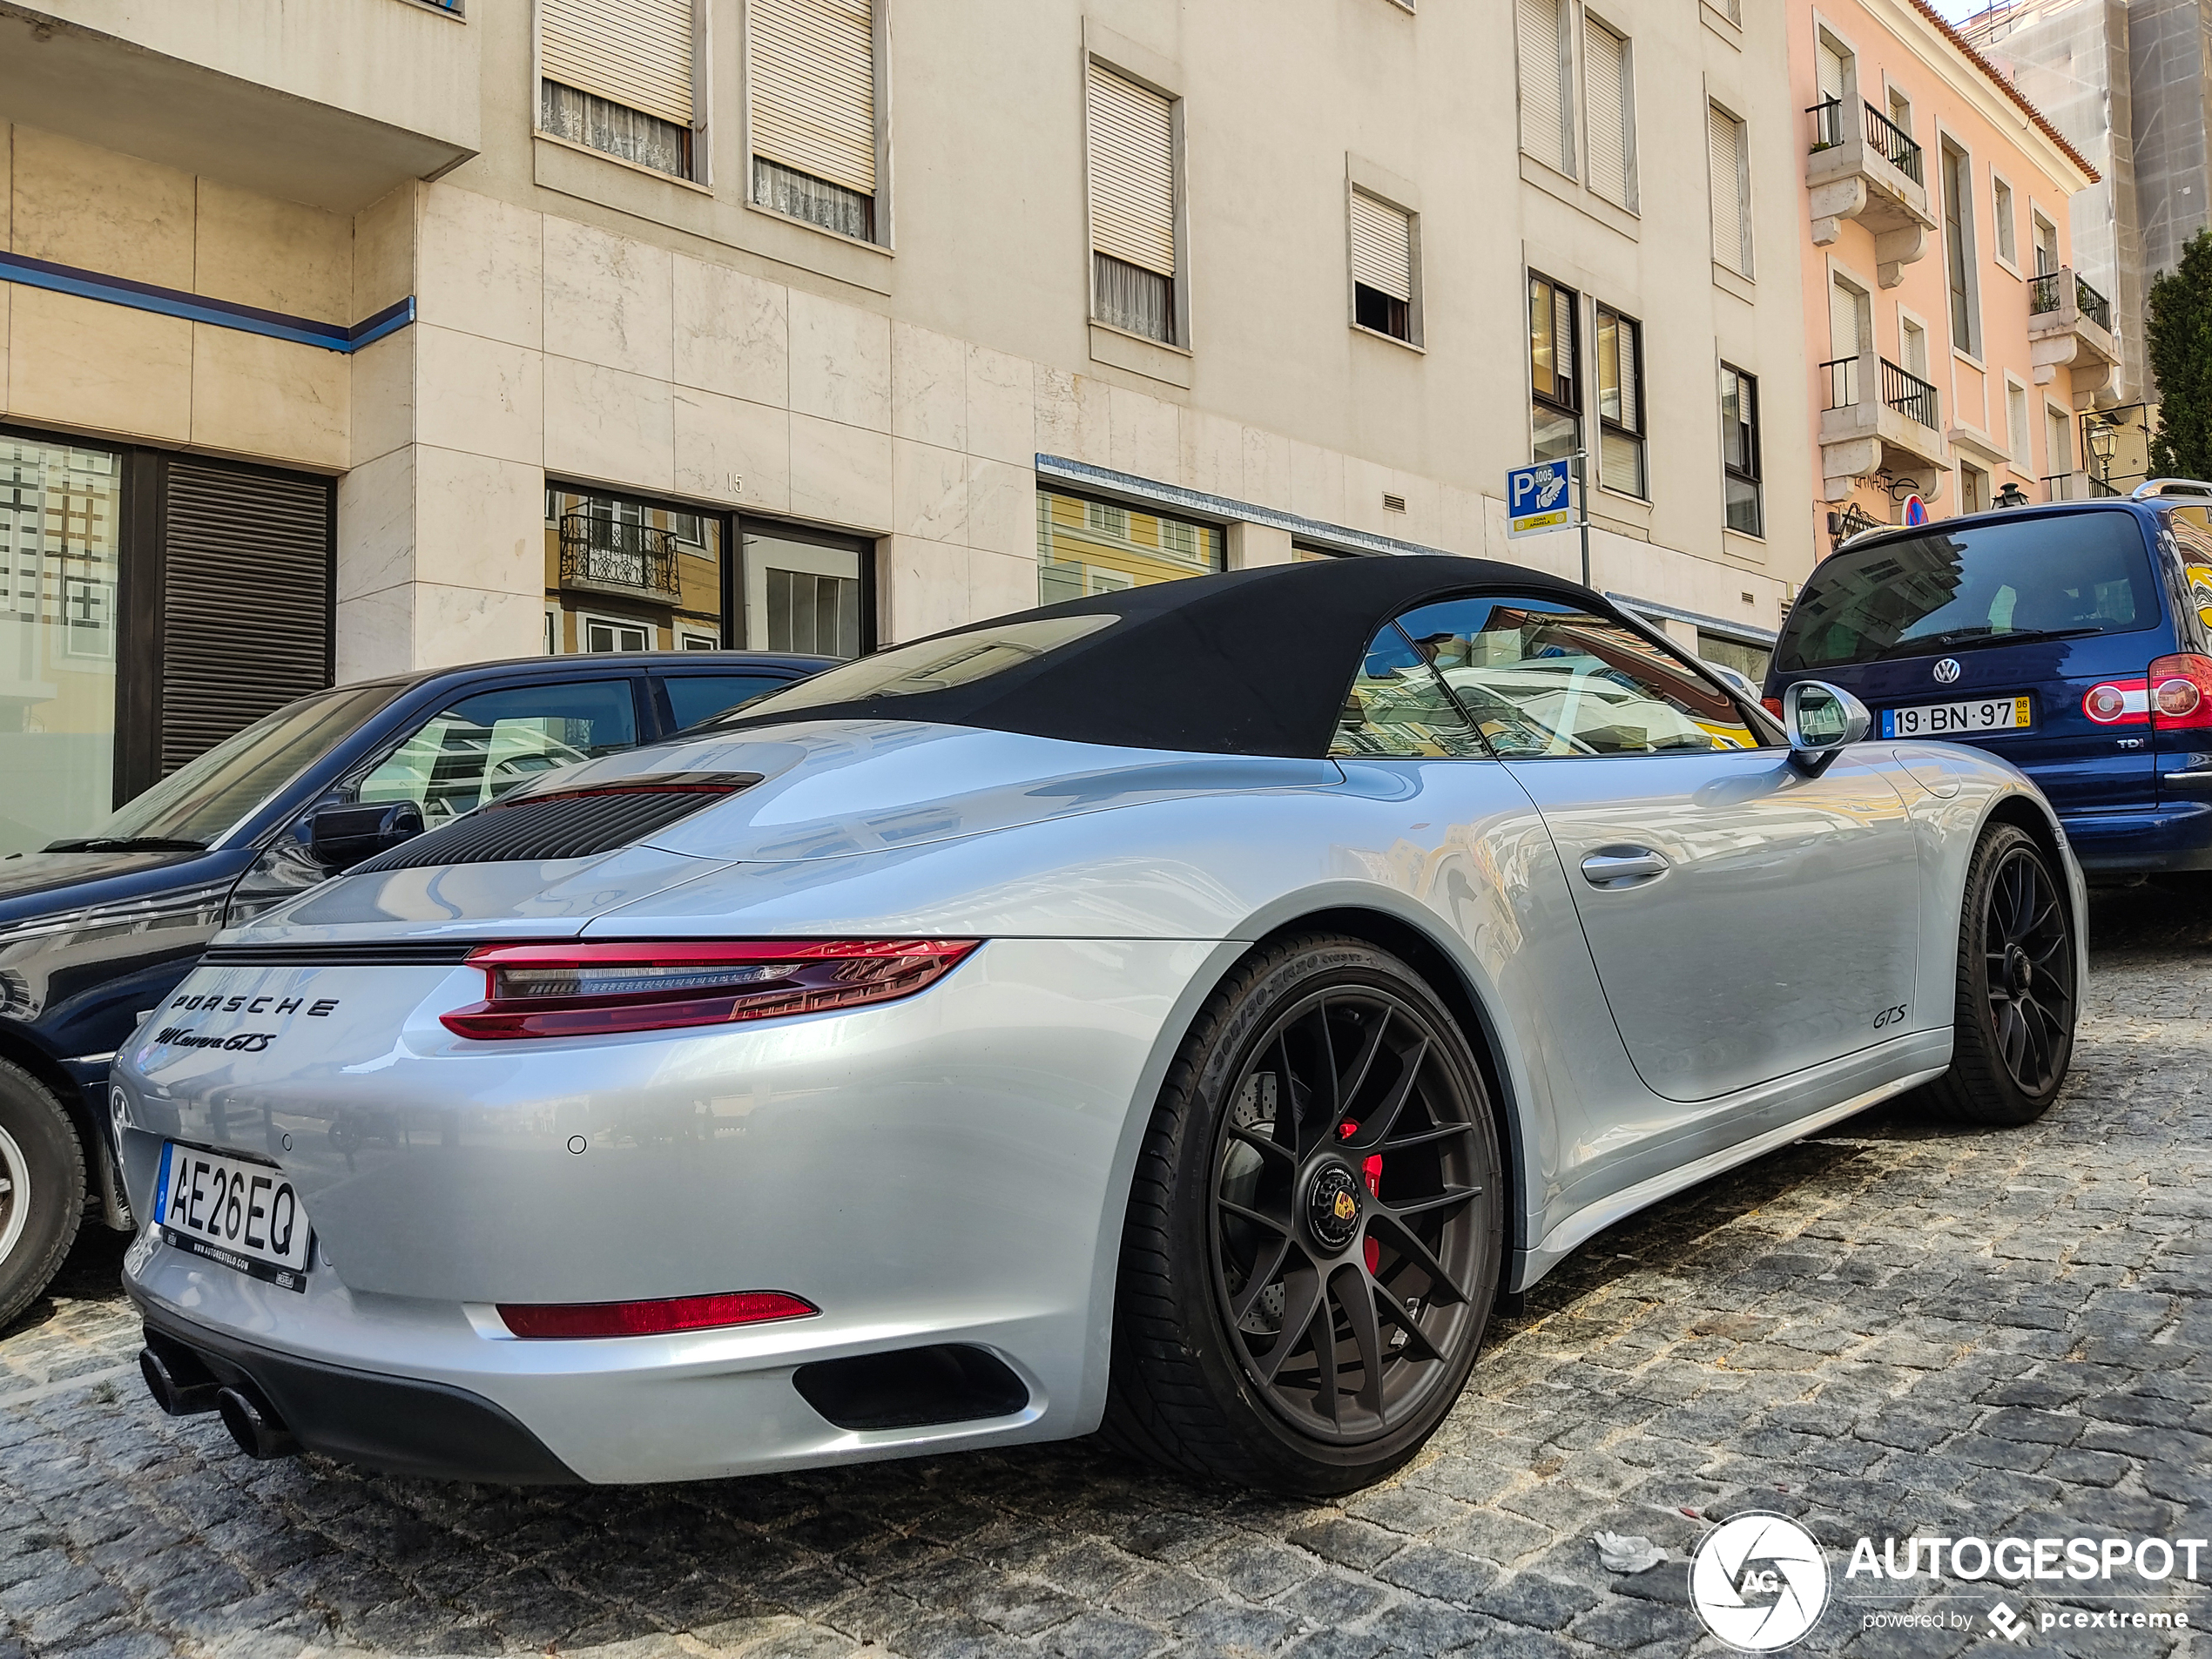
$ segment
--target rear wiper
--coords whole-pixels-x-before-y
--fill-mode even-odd
[[[57,840],[48,844],[40,850],[51,853],[76,852],[178,852],[206,850],[205,843],[184,839],[159,837],[98,837]]]
[[[1985,628],[1959,630],[1899,642],[1881,654],[1879,660],[1944,651],[1966,651],[1993,646],[2041,642],[2100,634],[2105,631],[2099,626],[2080,626],[2062,629],[2033,629],[1996,632]]]

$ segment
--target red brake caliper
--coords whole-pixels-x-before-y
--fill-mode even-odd
[[[1378,1153],[1368,1157],[1363,1161],[1362,1171],[1367,1189],[1372,1196],[1379,1197],[1383,1157]],[[1371,1275],[1379,1270],[1379,1243],[1371,1236],[1364,1243],[1366,1263]],[[1339,1140],[1349,1140],[1359,1131],[1359,1123],[1347,1122],[1339,1126]]]

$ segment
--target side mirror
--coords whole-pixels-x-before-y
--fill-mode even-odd
[[[329,806],[314,812],[308,819],[307,839],[309,854],[332,873],[339,873],[368,859],[422,833],[426,826],[419,805],[410,800],[357,806]]]
[[[1871,718],[1867,709],[1849,691],[1825,682],[1809,680],[1791,684],[1783,697],[1783,722],[1791,751],[1791,762],[1809,775],[1818,776],[1842,747],[1864,739],[1871,726]]]

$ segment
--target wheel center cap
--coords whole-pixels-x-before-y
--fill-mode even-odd
[[[2008,947],[2006,956],[2006,972],[2010,988],[2015,995],[2025,994],[2031,985],[2033,976],[2033,965],[2024,950],[2017,945]]]
[[[1317,1242],[1330,1252],[1340,1251],[1348,1246],[1358,1233],[1365,1194],[1364,1187],[1350,1167],[1332,1162],[1321,1167],[1313,1176],[1308,1187],[1307,1212],[1309,1229]]]

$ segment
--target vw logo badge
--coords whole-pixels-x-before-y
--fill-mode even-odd
[[[1933,668],[1933,677],[1938,683],[1945,685],[1954,684],[1959,678],[1962,671],[1960,665],[1955,658],[1947,657],[1936,663]]]

